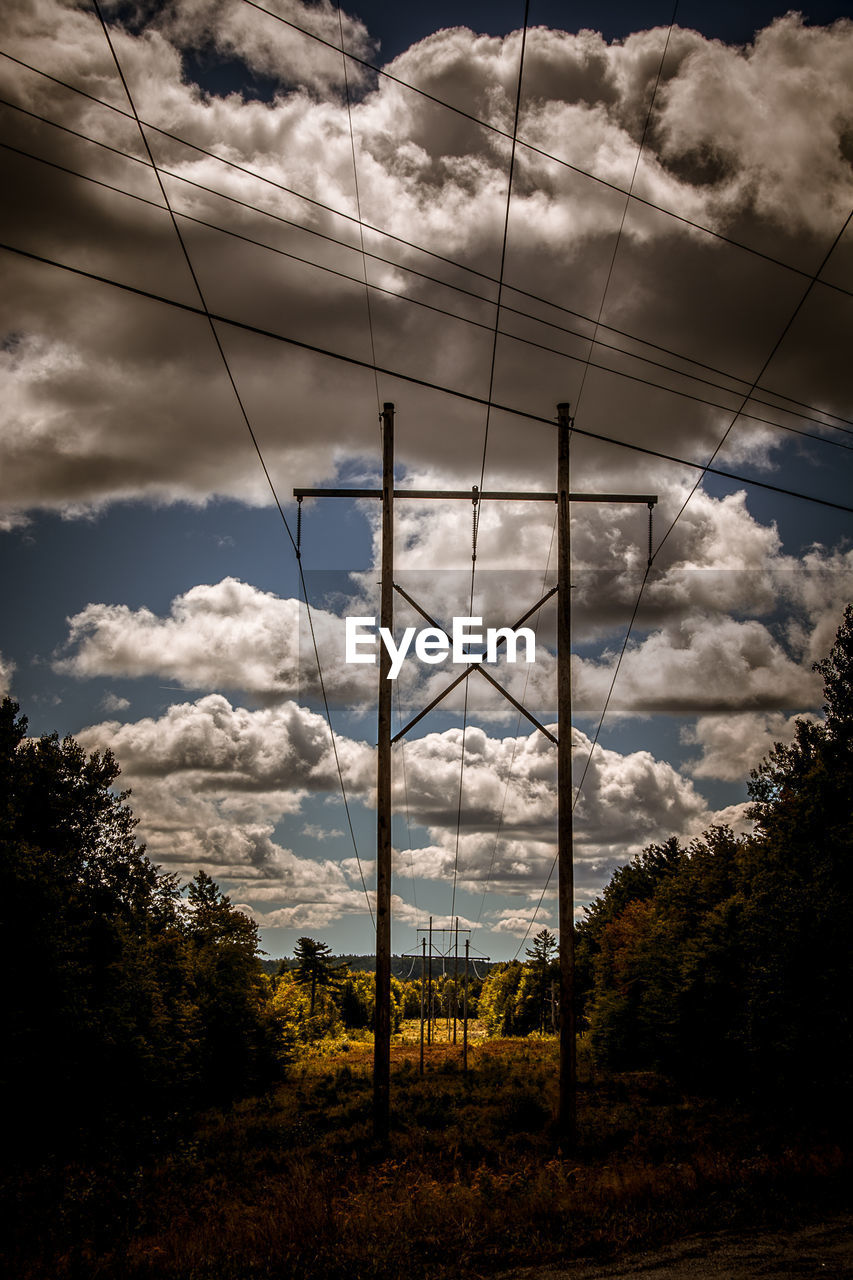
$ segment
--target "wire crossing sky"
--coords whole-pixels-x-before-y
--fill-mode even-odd
[[[649,568],[644,511],[576,504],[573,514],[573,604],[578,911],[633,852],[675,834],[686,842],[717,821],[745,830],[745,777],[799,715],[821,715],[813,662],[826,655],[851,588],[851,270],[853,26],[844,11],[821,5],[805,20],[770,6],[601,6],[572,14],[550,3],[438,6],[413,14],[377,1],[358,8],[287,0],[160,3],[145,13],[104,5],[21,1],[11,8],[0,60],[0,154],[5,172],[0,552],[8,609],[0,631],[0,686],[18,698],[34,732],[73,732],[88,750],[114,749],[151,858],[187,878],[201,866],[258,920],[271,955],[309,932],[341,951],[372,951],[376,669],[344,661],[344,618],[377,613],[378,503],[304,501],[297,561],[293,487],[378,485],[377,398],[395,401],[398,487],[554,491],[556,403],[574,404],[573,487],[582,492],[657,492],[655,558]],[[394,951],[411,951],[417,925],[455,913],[493,958],[515,954],[532,920],[554,927],[555,750],[480,679],[422,719],[395,759]],[[537,604],[554,527],[550,503],[484,502],[476,508],[476,569],[472,591],[471,504],[397,501],[398,583],[445,627],[464,614],[501,627]],[[497,663],[494,675],[547,726],[554,726],[554,602],[537,617],[535,663]],[[393,700],[400,725],[435,698],[453,672],[406,659]],[[397,627],[421,624],[400,596]]]

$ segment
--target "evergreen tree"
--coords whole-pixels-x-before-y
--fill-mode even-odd
[[[349,972],[346,965],[333,966],[331,947],[304,935],[298,939],[294,949],[294,955],[297,962],[296,977],[298,982],[310,987],[310,1017],[314,1016],[318,987],[327,987],[343,978]]]

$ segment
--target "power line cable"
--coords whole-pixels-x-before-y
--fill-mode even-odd
[[[526,150],[617,193],[628,196],[632,200],[732,246],[796,273],[808,276],[808,272],[773,256],[708,227],[655,202],[627,191],[618,185],[520,138],[517,143]],[[434,95],[351,53],[346,53],[347,57],[375,73],[473,123],[504,138],[512,137],[507,131]],[[251,0],[242,1],[274,19],[339,52],[344,52],[329,41]],[[852,292],[829,282],[823,282],[828,287],[847,293]]]
[[[525,0],[524,17],[519,62],[511,149],[509,163],[498,281],[498,292],[495,304],[495,319],[492,339],[485,424],[478,492],[482,494],[484,487],[491,414],[491,405],[493,396],[500,317],[516,150],[516,139],[520,114],[525,53],[529,16],[529,0]],[[462,810],[469,686],[466,680],[464,695],[460,769],[452,892],[451,920],[454,916],[458,875],[458,865]],[[478,535],[482,499],[476,499],[473,505],[473,521],[469,616],[473,614]]]
[[[597,342],[599,328],[612,278],[629,206],[647,135],[677,13],[679,0],[675,0],[674,6],[649,103],[627,193],[625,200],[610,259],[592,336],[583,370],[579,389],[575,397],[574,412],[576,417],[580,408],[592,354]]]
[[[358,223],[366,307],[372,363],[374,367],[374,380],[377,410],[379,417],[381,437],[382,407],[376,361],[375,339],[365,250],[364,229],[361,206],[354,131],[350,95],[346,53],[344,49],[342,12],[339,0],[337,5],[348,124],[349,129],[356,208]]]
[[[370,258],[405,273],[473,299],[494,305],[493,301],[484,295],[387,257],[367,250],[361,234],[361,248],[328,233],[293,220],[178,173],[161,165],[158,169],[160,173],[193,188],[204,192],[316,238],[360,254],[363,259]],[[628,331],[609,325],[552,300],[504,282],[504,289],[578,319],[623,338],[735,382],[748,383],[745,378],[699,360],[695,357],[640,337]],[[848,435],[853,434],[838,422],[853,428],[853,421],[831,411],[822,409],[759,384],[755,384],[750,399],[755,403],[787,413],[792,413],[804,420]],[[54,128],[135,163],[151,168],[148,161],[25,108],[6,99],[0,98],[0,103]],[[593,340],[596,346],[665,370],[688,380],[701,383],[730,394],[738,394],[737,389],[725,387],[696,375],[631,351],[624,347],[602,341],[599,336]],[[188,214],[179,214],[184,218],[212,228],[234,237],[243,239],[284,256],[288,256],[324,271],[352,280],[356,278],[305,258]],[[9,150],[41,162],[141,202],[150,203],[145,198],[112,185],[9,144],[1,144]],[[522,342],[571,360],[588,363],[592,368],[630,378],[634,375],[591,361],[589,352],[586,361],[570,354],[502,329],[499,334],[515,341]],[[590,336],[546,318],[511,306],[505,300],[501,302],[503,311],[585,341],[590,341]],[[408,301],[412,304],[448,315],[472,326],[490,329],[488,325],[387,288],[368,284],[368,288]],[[435,254],[410,241],[401,241],[407,246],[474,275],[489,283],[497,285],[499,280],[486,273],[444,256]],[[753,393],[758,389],[822,416],[818,417],[798,413],[774,402],[761,399]],[[794,433],[798,429],[752,414],[741,416]],[[684,393],[661,384],[649,381],[647,385],[690,398],[690,393]],[[726,407],[712,401],[699,400],[711,407],[731,411]],[[253,171],[244,170],[272,185],[279,185]],[[225,164],[231,163],[207,151],[203,153]],[[340,213],[329,206],[321,206],[334,213]],[[281,188],[291,193],[303,198],[289,188]],[[827,417],[836,419],[836,423],[824,421]],[[190,148],[196,144],[184,143]],[[342,217],[351,217],[341,212]]]
[[[674,6],[642,132],[629,188],[609,263],[594,332],[576,400],[576,408],[580,403],[584,389],[591,356],[613,273],[630,200],[653,110],[677,13],[679,0],[675,0]],[[619,670],[641,602],[652,561],[651,548],[649,558],[610,687],[586,762],[581,780],[572,798],[571,809],[573,813],[583,785],[601,730]],[[536,908],[514,957],[517,958],[532,928],[552,877],[559,854],[559,850],[553,862]]]
[[[220,155],[150,122],[143,121],[146,127],[165,137],[286,193],[353,223],[358,221],[353,216],[286,186],[267,176]],[[735,240],[643,198],[634,193],[632,199],[729,245],[802,277],[812,278],[809,271]],[[491,279],[487,274],[365,221],[364,228],[404,246],[475,275]],[[129,113],[103,99],[97,97],[0,49],[0,55],[21,66],[128,119],[133,119]],[[627,194],[625,189],[596,176],[529,144],[520,141],[520,145],[623,195]],[[853,298],[853,291],[831,281],[820,281],[823,287]],[[477,122],[507,138],[511,135],[482,121]],[[449,110],[458,110],[445,103]]]
[[[502,801],[487,875],[474,928],[474,932],[479,926],[496,858],[498,846],[503,825],[504,814],[518,746],[521,721],[521,712],[517,716],[516,728],[513,737],[513,745],[510,762],[506,777]],[[555,511],[544,574],[540,590],[544,592],[549,571],[552,549],[557,526],[557,515]],[[530,676],[529,669],[526,674],[524,688],[520,701],[525,702]],[[535,624],[537,627],[541,615],[541,608],[537,611]]]
[[[588,357],[580,357],[500,328],[500,335],[511,340],[609,374],[724,412],[731,412],[730,406],[606,365],[590,361]],[[213,222],[173,208],[175,217],[222,234],[322,272],[361,286],[363,279]],[[42,164],[165,213],[162,204],[61,164],[0,141],[0,148]],[[492,332],[492,326],[380,285],[367,284],[368,289],[471,326]],[[742,418],[811,440],[817,443],[853,451],[853,445],[754,414],[741,413]],[[626,351],[598,339],[597,345],[696,382],[706,383],[728,394],[736,394],[733,390]],[[801,414],[794,414],[799,418],[835,430],[845,430]],[[781,412],[794,412],[777,405]]]
[[[248,431],[279,514],[296,556],[318,669],[318,675],[329,727],[335,761],[367,905],[372,921],[373,914],[352,825],[346,791],[331,720],[314,627],[309,604],[301,559],[301,551],[290,528],[230,366],[199,280],[158,170],[143,127],[136,112],[135,104],[101,10],[97,0],[91,0],[100,23],[117,72],[120,79],[168,212],[197,295],[245,425]]]
[[[572,801],[572,812],[580,797],[582,789],[612,696],[622,663],[638,613],[648,579],[655,559],[686,509],[688,504],[707,473],[703,470],[656,548],[652,550],[650,531],[648,561],[634,608],[617,662],[614,669],[607,695],[578,787]],[[757,375],[756,382],[763,376],[791,328],[810,293],[813,282],[810,282],[787,321]],[[842,238],[853,217],[853,208],[826,252],[815,274],[815,280],[826,264]],[[542,892],[523,939],[516,953],[516,958],[532,927],[545,896],[558,860],[558,853],[554,858]],[[709,461],[709,465],[720,451],[738,419],[736,412]]]
[[[765,360],[753,384],[753,388],[763,376],[785,340],[819,276],[843,237],[853,217],[852,208],[824,256],[814,276],[806,288]],[[703,469],[660,541],[651,558],[653,561],[666,542],[706,474]],[[729,436],[749,398],[748,392],[734,415],[709,459],[709,466],[719,454]]]
[[[573,433],[588,439],[727,480],[853,515],[853,506],[791,489],[736,472],[696,462],[646,446],[576,426]],[[205,313],[201,308],[58,260],[5,242],[0,242],[0,248],[19,257],[58,269],[77,276],[200,318],[205,318]],[[361,369],[373,369],[369,363],[358,358],[215,312],[210,312],[212,319],[217,323]],[[378,366],[379,374],[465,402],[485,406],[485,398],[391,368]],[[517,418],[553,428],[553,419],[513,406],[494,401],[491,408]]]
[[[404,794],[404,800],[412,891],[413,905],[418,915],[417,894],[415,880],[413,847],[412,842],[407,770],[405,755],[405,736],[399,741]],[[402,728],[403,722],[401,703],[400,681],[399,675],[394,687],[397,697],[397,707],[398,725]]]
[[[639,610],[652,565],[651,557],[647,563],[618,658],[616,662],[604,704],[588,751],[580,780],[573,796],[571,808],[573,813],[582,793],[583,786],[599,739],[621,667]],[[528,937],[540,910],[558,862],[559,851],[554,857],[544,886],[525,933],[513,958],[517,958]]]
[[[538,341],[499,328],[499,334],[511,340],[583,365],[585,370],[590,367],[723,412],[732,412],[730,407],[702,396],[590,360],[589,355],[580,357]],[[363,279],[213,222],[173,208],[174,216],[330,275],[363,286]],[[0,148],[42,164],[134,201],[165,212],[162,204],[46,158],[0,141]],[[449,318],[469,326],[493,332],[493,326],[386,287],[368,283],[367,289]],[[830,446],[853,450],[853,445],[754,414],[743,412],[742,418]],[[667,371],[678,377],[712,386],[728,394],[737,394],[734,390],[630,352],[598,339],[596,344],[600,347]],[[839,427],[796,412],[796,417],[833,430],[845,431]],[[773,406],[786,413],[794,413],[781,406]],[[572,331],[556,325],[568,334]],[[763,404],[754,397],[748,398]]]

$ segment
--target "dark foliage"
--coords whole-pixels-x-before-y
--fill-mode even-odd
[[[798,720],[794,742],[777,746],[750,778],[754,833],[741,839],[718,827],[683,850],[673,841],[651,848],[616,875],[578,930],[578,950],[595,1055],[599,1061],[620,1068],[659,1069],[721,1091],[750,1087],[774,1106],[832,1107],[853,1081],[853,1030],[849,994],[853,980],[853,822],[853,608],[849,606],[828,659],[816,665],[825,682],[825,723]]]
[[[201,872],[190,888],[189,904],[183,902],[175,877],[161,874],[135,842],[135,821],[124,796],[111,790],[120,770],[110,752],[88,756],[72,738],[26,740],[27,721],[8,697],[0,706],[0,935],[4,952],[6,1050],[0,1059],[0,1087],[11,1102],[7,1134],[14,1159],[32,1163],[53,1152],[75,1153],[121,1144],[177,1111],[231,1098],[254,1088],[276,1070],[274,1028],[264,981],[256,963],[257,930]]]

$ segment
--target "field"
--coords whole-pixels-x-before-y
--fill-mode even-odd
[[[675,1240],[689,1231],[788,1221],[793,1216],[832,1212],[849,1190],[849,1164],[836,1135],[796,1129],[779,1118],[760,1124],[740,1111],[685,1096],[653,1076],[595,1077],[581,1051],[578,1148],[563,1157],[553,1141],[557,1048],[552,1040],[483,1041],[472,1026],[469,1074],[461,1072],[461,1027],[457,1047],[437,1043],[427,1052],[425,1077],[418,1073],[419,1039],[407,1025],[392,1050],[392,1133],[387,1150],[373,1144],[370,1121],[372,1044],[351,1040],[300,1059],[274,1095],[206,1116],[193,1134],[136,1164],[44,1171],[16,1189],[19,1236],[10,1246],[9,1270],[22,1280],[46,1276],[149,1280],[389,1280],[487,1276],[510,1266],[579,1257],[609,1257],[633,1247]]]

